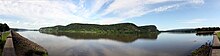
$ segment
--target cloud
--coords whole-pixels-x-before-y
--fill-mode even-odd
[[[4,1],[6,0],[0,0],[0,17],[6,19],[13,19],[9,17],[3,17],[6,16],[16,16],[12,18],[18,18],[15,20],[16,19],[10,20],[6,20],[3,22],[9,23],[13,23],[8,25],[16,27],[34,28],[38,28],[47,26],[51,26],[59,24],[60,25],[65,25],[71,23],[92,23],[105,24],[109,24],[123,22],[128,19],[134,18],[136,17],[140,17],[149,13],[162,12],[164,12],[173,9],[178,8],[185,5],[192,5],[202,4],[206,3],[202,0],[74,0],[76,1],[69,0],[10,0]],[[20,22],[15,24],[15,23],[12,22]],[[164,5],[159,5],[162,4]]]
[[[206,19],[190,19],[192,20],[187,20],[180,23],[187,23],[191,24],[202,23],[208,20]]]
[[[205,3],[204,0],[191,0],[190,2],[194,4],[200,5]]]

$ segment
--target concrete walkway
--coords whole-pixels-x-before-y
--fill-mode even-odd
[[[2,56],[16,56],[15,50],[12,37],[11,32],[9,30],[10,33],[7,37],[3,50]]]
[[[29,40],[17,33],[13,31],[9,31],[10,33],[7,37],[5,44],[3,49],[2,56],[39,56],[48,55],[47,50],[42,47],[39,45]]]
[[[220,46],[220,42],[218,37],[219,36],[215,35],[213,37],[213,45],[211,46],[215,47],[219,47]]]
[[[213,39],[213,43],[212,48],[213,46],[212,52],[212,56],[220,56],[220,43],[219,39],[217,35],[217,32],[220,32],[220,31],[216,31],[214,34]]]
[[[14,47],[12,38],[7,38],[6,42],[4,47],[2,56],[16,56]]]

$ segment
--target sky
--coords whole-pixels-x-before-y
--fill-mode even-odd
[[[6,23],[12,28],[38,29],[42,27],[52,26],[59,25],[66,25],[72,23],[80,23],[101,24],[105,24],[126,23],[133,23],[139,26],[150,25],[156,25],[159,30],[165,30],[183,28],[209,27],[216,27],[220,26],[220,0],[0,0],[0,23]]]

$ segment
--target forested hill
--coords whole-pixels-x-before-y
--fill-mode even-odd
[[[4,24],[0,23],[0,32],[2,32],[10,30],[9,26],[5,23]]]
[[[42,32],[48,32],[46,33],[55,32],[75,32],[90,33],[158,33],[157,27],[153,25],[141,26],[136,26],[135,24],[131,23],[122,23],[116,24],[106,25],[90,24],[74,23],[64,26],[58,25],[59,26],[48,27],[44,27],[39,29],[41,33]]]

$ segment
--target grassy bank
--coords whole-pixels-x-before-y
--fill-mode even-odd
[[[1,37],[1,41],[6,41],[7,37],[10,33],[11,32],[4,32]]]
[[[220,32],[217,33],[218,38],[220,38]]]

